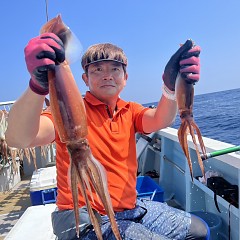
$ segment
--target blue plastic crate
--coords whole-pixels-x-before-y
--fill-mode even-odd
[[[137,177],[137,183],[136,187],[137,193],[137,197],[141,199],[143,198],[146,199],[150,199],[154,201],[163,202],[164,200],[164,191],[158,184],[154,182],[151,177],[147,176],[141,176]]]
[[[38,205],[42,205],[51,203],[55,203],[56,202],[57,192],[57,188],[49,188],[51,189],[46,189],[38,191],[30,192],[30,197],[32,205],[33,206]]]
[[[55,203],[56,201],[57,193],[56,170],[56,166],[51,166],[53,167],[41,168],[39,169],[33,172],[33,173],[30,184],[30,197],[32,205],[42,205],[50,203]]]

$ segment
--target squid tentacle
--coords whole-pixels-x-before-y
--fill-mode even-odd
[[[190,132],[195,148],[198,160],[203,176],[205,176],[204,169],[202,163],[202,162],[199,151],[196,139],[194,130],[196,125],[193,124],[193,120],[190,124],[191,124]]]
[[[78,202],[78,191],[77,182],[77,178],[76,171],[77,173],[76,167],[71,161],[70,165],[71,177],[71,187],[73,202]],[[74,205],[74,213],[75,217],[76,229],[77,236],[79,239],[79,223],[80,225],[79,218],[79,214],[76,213],[79,213],[78,205]]]
[[[188,133],[187,135],[188,131],[188,123],[189,122],[185,121],[184,120],[185,126],[183,130],[183,134],[182,132],[183,137],[182,144],[181,145],[183,149],[188,149],[188,144],[187,137]]]
[[[196,142],[195,135],[194,138],[195,142],[194,142],[196,150],[198,161],[200,168],[204,178],[205,178],[205,173],[202,159],[201,158],[200,153]],[[202,139],[200,131],[197,125],[193,122],[193,124],[192,124],[197,133],[198,139],[199,140],[199,137]],[[202,150],[204,154],[206,153],[205,146],[203,148],[201,145],[200,140],[199,142]],[[204,148],[205,151],[203,151]]]
[[[189,126],[187,125],[189,125],[187,120],[185,118],[182,122],[182,123],[179,129],[178,134],[179,142],[185,155],[187,159],[190,171],[191,177],[193,180],[193,175],[192,164],[189,151],[188,147],[187,138],[187,128],[189,128]]]
[[[81,192],[84,198],[88,211],[90,219],[95,231],[96,235],[99,240],[100,240],[104,239],[102,237],[101,227],[100,229],[99,223],[94,213],[89,200],[87,194],[86,186],[85,185],[85,181],[82,176],[85,174],[79,173],[85,171],[85,169],[80,169],[82,170],[77,169],[78,173],[79,172],[78,176]]]
[[[193,170],[192,163],[191,159],[188,145],[188,141],[187,136],[188,138],[188,133],[187,129],[190,129],[189,123],[187,119],[186,122],[186,130],[184,134],[184,152],[187,159],[190,171],[190,174],[193,181]]]
[[[82,177],[84,180],[85,186],[86,184],[86,189],[87,189],[90,195],[91,199],[93,202],[94,204],[93,192],[92,194],[92,189],[93,189],[95,188],[91,186],[94,184],[91,183],[90,185],[89,178],[92,182],[91,173],[87,168],[88,167],[85,167],[85,171],[82,171]]]
[[[88,165],[90,173],[91,172],[90,176],[92,181],[91,181],[93,185],[95,190],[96,190],[97,194],[100,198],[106,212],[109,217],[110,222],[112,226],[112,230],[117,239],[121,239],[121,238],[116,221],[115,222],[114,212],[111,206],[110,204],[109,206],[110,196],[107,190],[107,185],[100,181],[99,182],[99,178],[103,177],[101,175],[104,170],[103,168],[102,171],[97,171],[103,166],[99,165],[99,164],[91,154],[92,160],[89,166]],[[107,183],[107,181],[104,182]],[[96,168],[97,165],[97,170]]]
[[[193,120],[193,125],[197,134],[199,143],[200,145],[201,150],[204,155],[206,154],[206,150],[202,137],[200,130],[194,121]]]

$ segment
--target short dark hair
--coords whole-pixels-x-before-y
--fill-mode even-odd
[[[115,61],[121,63],[122,63],[124,72],[126,72],[127,62],[127,58],[125,54],[121,48],[115,45],[108,43],[104,43],[102,44],[96,44],[89,47],[85,53],[82,58],[81,64],[84,71],[87,73],[88,67],[91,64],[96,62],[105,61]]]

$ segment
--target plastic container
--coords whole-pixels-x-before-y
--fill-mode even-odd
[[[53,233],[52,225],[51,220],[51,213],[55,211],[56,207],[56,204],[49,204],[45,205],[33,206],[27,208],[27,209],[16,223],[11,229],[10,231],[4,239],[7,240],[33,240],[31,239],[38,240],[54,240],[57,238],[56,237]]]
[[[199,217],[205,221],[208,225],[210,229],[211,236],[210,239],[212,240],[216,239],[220,239],[220,236],[221,235],[223,236],[221,232],[222,221],[221,217],[213,213],[209,212],[196,211],[191,213]],[[223,238],[221,238],[221,239],[225,239]]]
[[[150,199],[154,201],[163,202],[164,200],[164,191],[151,177],[147,176],[140,176],[138,177],[137,178],[137,186],[136,184],[137,196],[139,198]]]
[[[46,168],[41,168],[36,171],[34,171],[31,179],[30,186],[30,197],[32,205],[42,205],[50,203],[55,203],[56,201],[57,194],[56,177],[56,168],[57,167],[54,166]]]

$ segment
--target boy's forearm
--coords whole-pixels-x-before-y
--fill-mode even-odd
[[[40,115],[42,111],[45,96],[38,95],[34,93],[28,88],[24,94],[13,104],[9,113],[8,120],[8,127],[5,135],[6,137],[7,144],[12,147],[23,148],[27,147],[33,141],[37,134],[39,129]]]

